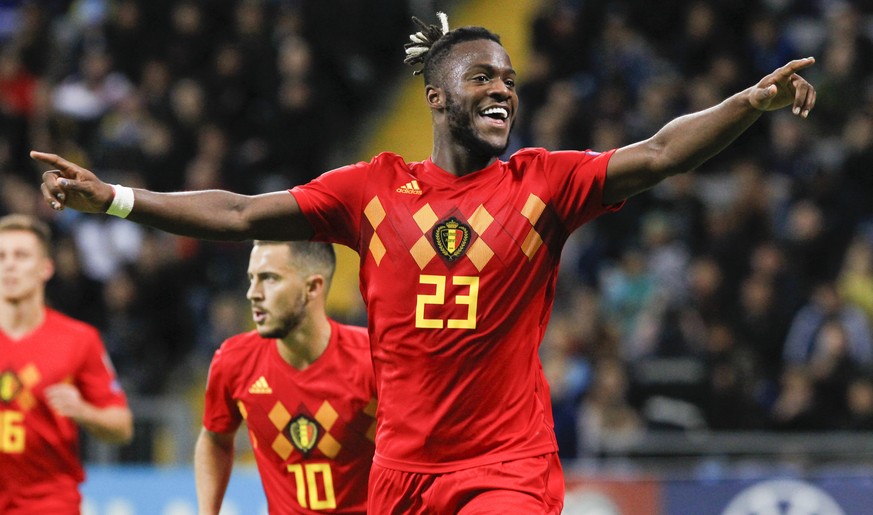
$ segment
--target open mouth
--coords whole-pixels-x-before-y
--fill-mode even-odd
[[[264,322],[267,316],[266,312],[260,309],[254,308],[253,307],[252,312],[253,321],[257,324],[260,324]]]
[[[504,125],[508,119],[509,113],[508,109],[504,107],[496,106],[494,107],[490,107],[480,112],[480,115],[493,121],[500,125]]]

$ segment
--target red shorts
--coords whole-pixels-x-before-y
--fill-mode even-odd
[[[503,462],[442,474],[426,474],[398,471],[373,464],[370,476],[368,513],[413,515],[496,514],[504,515],[508,513],[560,514],[563,507],[564,489],[563,471],[557,453]]]

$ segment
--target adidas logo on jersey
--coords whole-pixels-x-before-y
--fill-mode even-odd
[[[407,183],[401,186],[396,189],[397,192],[402,193],[417,195],[421,195],[422,191],[419,186],[416,180]]]
[[[268,394],[272,393],[272,388],[268,384],[264,376],[262,376],[254,382],[251,386],[248,391],[252,394]]]

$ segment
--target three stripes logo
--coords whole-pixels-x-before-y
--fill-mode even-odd
[[[251,386],[248,391],[252,394],[272,394],[272,388],[268,384],[264,376],[262,376],[254,382]]]
[[[396,189],[396,192],[408,194],[418,195],[422,195],[422,191],[417,181],[418,180],[413,180],[401,186]]]

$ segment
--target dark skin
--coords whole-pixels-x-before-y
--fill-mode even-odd
[[[815,104],[816,90],[797,73],[815,63],[813,58],[793,60],[764,77],[755,85],[730,97],[714,107],[674,119],[648,139],[618,149],[608,163],[603,202],[615,203],[647,190],[671,175],[692,170],[725,148],[765,112],[791,107],[794,114],[806,118]],[[432,113],[433,137],[432,161],[449,173],[460,176],[485,168],[503,152],[518,108],[514,69],[503,46],[488,39],[458,43],[445,63],[439,84],[428,84],[425,89],[426,99]],[[311,238],[313,231],[293,196],[284,191],[252,196],[216,190],[176,193],[161,193],[136,188],[135,207],[127,219],[172,233],[203,239],[226,240],[298,240]],[[43,174],[42,192],[47,203],[57,211],[67,207],[83,212],[104,213],[115,196],[112,187],[87,170],[56,155],[33,151],[30,157],[56,168]]]

